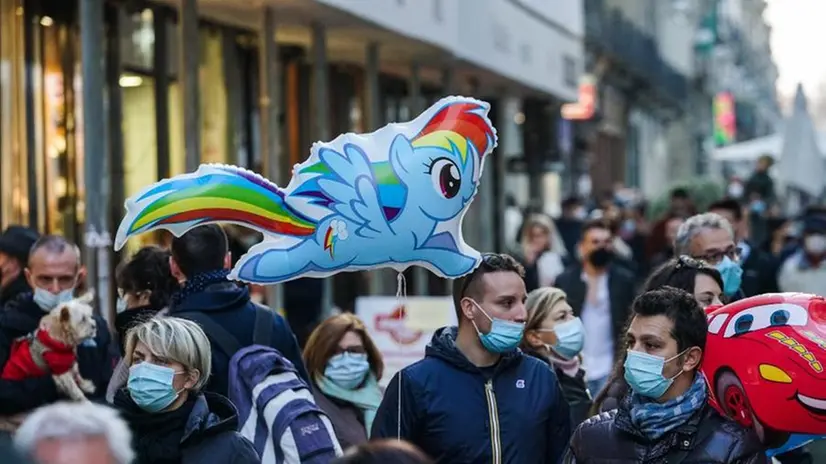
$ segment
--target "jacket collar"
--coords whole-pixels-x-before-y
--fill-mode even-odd
[[[480,373],[480,368],[470,362],[458,348],[455,342],[458,331],[458,327],[454,326],[448,326],[437,330],[432,337],[431,342],[427,345],[425,356],[439,358],[454,367],[466,371],[476,373]],[[522,351],[517,348],[500,355],[500,359],[495,370],[494,375],[511,366],[518,362],[523,356]]]

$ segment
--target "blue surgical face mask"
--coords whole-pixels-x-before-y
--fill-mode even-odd
[[[571,320],[556,324],[552,330],[556,334],[557,340],[556,344],[547,346],[555,353],[568,360],[572,359],[580,353],[584,344],[584,327],[579,317],[576,317]]]
[[[716,265],[716,269],[720,272],[724,286],[723,291],[725,295],[732,296],[736,294],[740,288],[741,285],[742,271],[740,264],[725,256],[721,262]]]
[[[36,287],[33,292],[33,300],[43,311],[48,312],[50,311],[59,305],[71,301],[74,297],[74,289],[70,289],[64,290],[56,294],[42,288]]]
[[[645,397],[656,399],[662,397],[677,377],[682,374],[682,370],[673,377],[669,378],[664,377],[663,370],[665,364],[681,356],[686,350],[669,359],[637,351],[629,350],[624,365],[625,372],[624,377],[630,388],[636,393]]]
[[[489,332],[484,334],[480,332],[474,321],[472,321],[484,348],[489,352],[498,354],[507,352],[515,349],[521,341],[524,330],[524,323],[513,322],[490,317],[480,305],[471,299],[470,301],[491,321],[491,327]]]
[[[127,308],[128,306],[125,298],[123,297],[119,297],[116,303],[116,310],[118,314],[123,312],[128,309]]]
[[[362,384],[370,368],[367,355],[363,353],[353,353],[345,352],[331,357],[328,362],[324,372],[324,376],[340,387],[349,390],[355,389]]]
[[[129,371],[129,377],[127,383],[128,390],[133,401],[142,409],[150,413],[156,413],[165,409],[177,399],[180,393],[174,389],[173,384],[174,375],[179,373],[168,367],[155,365],[147,362],[142,362],[131,367]]]

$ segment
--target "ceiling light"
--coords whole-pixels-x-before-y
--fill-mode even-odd
[[[51,17],[47,16],[43,16],[40,21],[41,26],[46,27],[51,27],[54,23],[53,19]]]
[[[120,87],[125,88],[129,88],[138,87],[142,85],[143,81],[142,77],[135,75],[122,75],[119,80]]]

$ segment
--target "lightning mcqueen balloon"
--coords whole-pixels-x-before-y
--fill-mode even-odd
[[[774,451],[787,450],[826,435],[826,325],[826,300],[819,296],[795,293],[761,295],[741,300],[725,306],[709,307],[706,311],[708,318],[708,336],[702,368],[709,384],[709,403],[722,414],[747,427],[753,427],[766,445]]]

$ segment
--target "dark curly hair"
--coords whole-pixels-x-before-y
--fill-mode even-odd
[[[702,274],[707,276],[714,280],[722,289],[724,287],[722,278],[718,270],[702,261],[697,260],[684,255],[667,262],[652,272],[644,286],[644,291],[648,291],[667,286],[674,287],[693,294],[697,275]]]
[[[118,288],[125,292],[134,293],[145,291],[151,291],[149,302],[152,307],[163,308],[167,305],[172,294],[180,289],[178,282],[172,275],[169,264],[171,253],[156,246],[146,246],[137,251],[128,261],[121,262],[116,270],[116,279]]]

